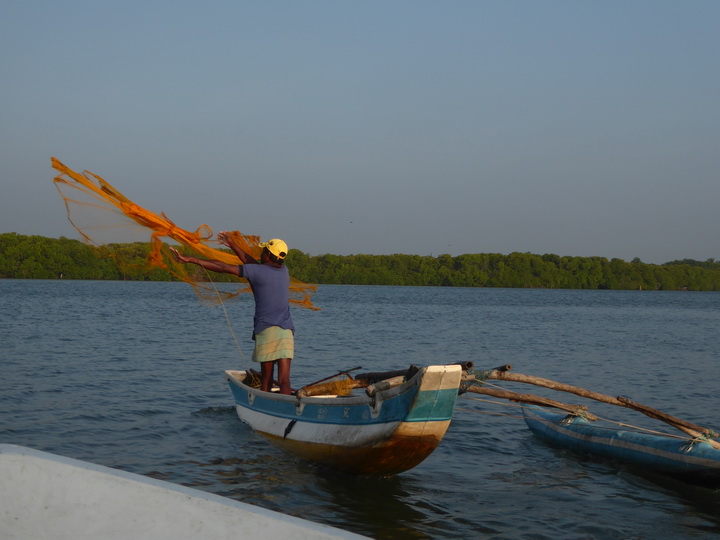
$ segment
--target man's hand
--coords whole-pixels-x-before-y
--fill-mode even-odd
[[[233,238],[231,234],[226,231],[219,231],[216,237],[219,243],[230,248],[243,264],[256,264],[259,262],[250,255],[240,248]]]
[[[172,247],[169,248],[172,252],[175,260],[182,263],[186,263],[190,262],[190,258],[183,255],[178,252],[176,248]]]
[[[220,231],[217,235],[217,239],[219,243],[228,247],[231,247],[230,242],[231,242],[231,238],[228,232],[226,231]]]

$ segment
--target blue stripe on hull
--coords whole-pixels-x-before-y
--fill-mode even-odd
[[[582,419],[576,418],[569,424],[559,423],[566,415],[547,412],[533,407],[527,407],[523,409],[527,425],[538,437],[556,445],[576,451],[623,461],[651,469],[674,473],[702,473],[720,477],[720,451],[703,442],[691,444],[689,440],[597,427]]]
[[[236,404],[269,415],[290,420],[301,420],[305,422],[329,424],[356,425],[377,424],[400,421],[404,419],[418,392],[417,387],[413,387],[399,395],[381,403],[378,414],[374,414],[372,406],[367,401],[350,398],[303,398],[301,409],[297,398],[288,395],[288,399],[279,400],[277,394],[265,398],[261,392],[249,392],[242,387],[231,382],[230,387],[233,393]]]

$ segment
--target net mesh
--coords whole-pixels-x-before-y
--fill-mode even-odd
[[[162,269],[192,286],[200,298],[207,303],[216,303],[235,298],[242,293],[251,292],[246,279],[236,278],[233,287],[218,289],[212,282],[208,274],[194,265],[185,265],[174,260],[168,245],[179,245],[201,258],[218,260],[231,264],[243,264],[235,254],[220,248],[210,227],[204,224],[193,231],[186,230],[178,226],[163,213],[158,215],[134,203],[101,177],[88,171],[76,172],[52,157],[52,167],[59,173],[54,179],[54,183],[67,208],[68,218],[85,242],[99,247],[111,242],[113,238],[127,240],[132,232],[134,239],[148,241],[147,236],[149,231],[149,255],[143,263],[147,270]],[[311,309],[319,309],[310,301],[318,286],[291,278],[290,293],[292,304]],[[256,259],[260,258],[259,236],[243,234],[233,230],[230,235],[241,248]],[[115,258],[119,267],[138,263]],[[119,229],[126,229],[122,234],[118,234]]]

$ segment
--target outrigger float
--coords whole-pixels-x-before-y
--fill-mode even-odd
[[[714,431],[679,419],[626,398],[609,396],[551,380],[511,372],[510,364],[485,371],[473,370],[471,362],[457,364],[414,367],[399,371],[350,375],[354,368],[305,386],[290,395],[260,391],[258,375],[252,371],[225,371],[234,398],[238,416],[257,433],[289,452],[307,460],[338,470],[360,475],[391,476],[415,467],[431,454],[440,443],[450,424],[458,395],[469,392],[491,396],[523,404],[523,414],[527,425],[540,439],[553,445],[602,457],[627,462],[640,467],[678,476],[690,481],[720,482],[720,444]],[[599,418],[588,411],[588,406],[571,405],[543,397],[489,386],[489,380],[525,383],[571,393],[586,398],[635,410],[679,429],[684,435],[659,434],[593,425]],[[547,412],[546,408],[559,409],[565,413]]]
[[[533,407],[525,407],[523,411],[527,425],[536,436],[552,445],[583,453],[627,463],[646,469],[658,471],[690,481],[700,483],[716,484],[720,482],[720,452],[706,441],[666,435],[658,435],[634,431],[596,426],[581,416],[560,414]]]
[[[720,486],[720,444],[717,440],[718,434],[713,430],[694,424],[621,396],[615,397],[591,391],[575,386],[538,377],[509,372],[512,366],[508,365],[475,374],[476,380],[493,380],[525,383],[573,394],[585,398],[634,410],[675,428],[684,434],[670,434],[614,422],[601,425],[597,423],[600,419],[589,411],[587,406],[571,405],[534,395],[486,387],[481,383],[474,383],[468,390],[478,393],[503,398],[523,404],[523,417],[530,430],[540,439],[553,446],[601,458],[606,458],[634,466],[639,469],[652,471],[676,477],[688,482]],[[561,413],[548,411],[547,407],[565,411]]]

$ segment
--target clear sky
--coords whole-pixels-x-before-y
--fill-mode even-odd
[[[184,229],[202,225],[285,239],[290,246],[310,254],[441,254],[526,252],[650,261],[720,258],[720,3],[715,0],[494,0],[406,0],[111,1],[2,0],[0,4],[0,232],[76,238],[52,182],[51,155],[73,168],[98,173],[140,205],[167,215]]]

